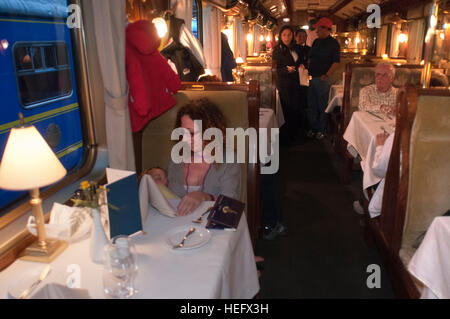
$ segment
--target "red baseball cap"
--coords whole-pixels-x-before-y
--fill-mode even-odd
[[[316,29],[321,26],[325,27],[331,30],[333,23],[329,18],[323,17],[317,22],[317,23],[312,26]]]

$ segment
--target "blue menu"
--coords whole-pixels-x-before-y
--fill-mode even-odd
[[[119,235],[132,235],[142,230],[142,224],[139,200],[137,175],[133,172],[109,169],[108,167],[107,172],[107,177],[109,182],[112,174],[114,181],[109,183],[105,186],[107,190],[106,194],[108,203],[111,206],[108,208],[109,226],[109,237],[112,238]]]

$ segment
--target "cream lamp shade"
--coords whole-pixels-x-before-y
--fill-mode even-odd
[[[63,178],[66,174],[66,170],[37,129],[33,126],[18,128],[12,128],[5,148],[2,160],[0,164],[0,188],[8,190],[28,190],[49,185]]]

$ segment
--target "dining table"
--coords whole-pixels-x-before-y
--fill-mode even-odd
[[[154,210],[150,211],[143,225],[143,230],[131,238],[136,251],[138,269],[135,280],[135,293],[131,298],[144,299],[231,299],[253,298],[260,289],[252,243],[245,214],[243,214],[236,229],[205,229],[206,217],[201,224],[192,223],[215,202],[203,202],[192,214],[172,218],[161,214]],[[102,263],[96,263],[91,260],[89,252],[91,238],[87,237],[75,242],[71,242],[66,250],[50,263],[51,272],[29,297],[43,296],[42,291],[47,288],[46,298],[88,298],[101,299],[106,298],[103,281],[104,267]],[[18,259],[0,273],[0,298],[14,298],[18,295],[12,292],[28,278],[32,276],[32,281],[36,280],[46,264]],[[186,243],[187,249],[175,249],[168,239],[171,231],[185,227],[186,231],[193,227],[209,234],[204,241],[191,247]],[[69,285],[73,281],[73,271],[77,271],[79,286]],[[66,292],[54,289],[55,286],[64,287]],[[53,294],[48,287],[53,287]]]
[[[394,132],[395,126],[395,118],[391,116],[387,116],[379,112],[355,111],[352,115],[351,119],[343,135],[344,140],[348,142],[347,149],[352,156],[362,158],[360,163],[363,173],[363,189],[365,189],[376,184],[381,181],[382,177],[376,175],[371,166],[374,160],[376,152],[376,136],[379,134],[384,132],[390,134]]]
[[[422,242],[414,254],[408,265],[408,271],[420,281],[424,286],[421,293],[421,299],[450,299],[450,216],[439,216],[434,218],[426,233]]]

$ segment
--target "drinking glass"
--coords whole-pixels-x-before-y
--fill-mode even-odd
[[[134,287],[134,279],[137,273],[138,268],[137,264],[135,247],[128,236],[117,236],[112,238],[109,244],[105,246],[103,258],[103,276],[104,292],[107,297],[112,298],[118,298],[123,299],[130,298],[138,292]]]

